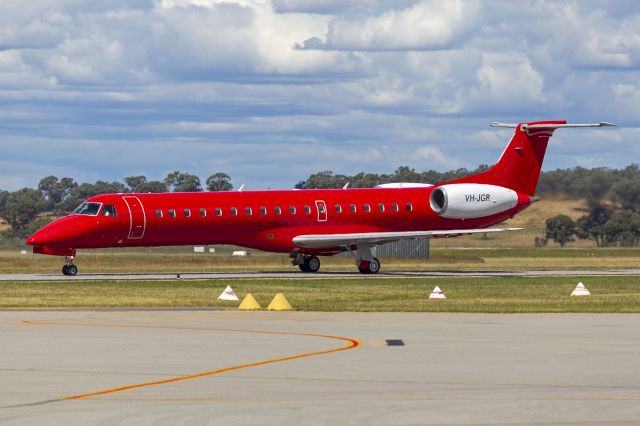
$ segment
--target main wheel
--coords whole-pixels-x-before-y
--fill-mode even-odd
[[[359,271],[363,274],[368,274],[369,272],[369,262],[367,261],[361,261],[357,266]]]
[[[74,276],[77,274],[78,270],[78,268],[73,264],[69,264],[71,265],[67,265],[66,271],[67,269],[67,274],[65,275]]]
[[[361,261],[358,265],[358,269],[361,273],[366,274],[375,274],[379,272],[380,268],[380,263],[378,259],[374,257],[371,261]]]
[[[302,263],[298,265],[300,270],[305,273],[310,272],[310,271],[305,264],[306,263]]]
[[[369,273],[374,274],[378,273],[380,269],[380,263],[379,261],[375,256],[370,263],[369,261]]]
[[[315,273],[319,270],[320,266],[320,260],[315,256],[309,256],[305,258],[304,263],[308,272]]]
[[[69,275],[68,272],[68,265],[64,264],[66,265],[63,265],[62,270],[63,275]]]

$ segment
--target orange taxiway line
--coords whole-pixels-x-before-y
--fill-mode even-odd
[[[362,345],[359,340],[345,337],[308,333],[299,333],[272,331],[232,329],[214,329],[179,327],[147,326],[140,326],[116,324],[88,324],[70,323],[40,320],[24,320],[23,323],[33,325],[91,326],[106,327],[133,328],[182,329],[196,331],[216,331],[288,335],[296,336],[315,337],[337,340],[347,342],[347,345],[336,348],[320,351],[298,354],[289,356],[233,366],[203,372],[136,384],[129,385],[87,393],[67,396],[57,398],[57,400],[75,400],[86,399],[98,396],[122,392],[130,390],[211,376],[217,375],[229,372],[272,364],[282,362],[334,353],[358,348]]]

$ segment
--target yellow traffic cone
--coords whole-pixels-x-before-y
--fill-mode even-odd
[[[269,305],[268,304],[267,310],[274,310],[278,311],[289,310],[293,310],[293,308],[285,297],[283,293],[277,293]]]
[[[240,310],[259,310],[262,308],[250,292],[244,298],[238,308]]]

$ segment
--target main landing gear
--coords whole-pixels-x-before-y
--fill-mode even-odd
[[[74,256],[65,256],[65,260],[66,264],[62,267],[62,273],[67,276],[74,276],[77,274],[78,270],[77,266],[73,263]]]
[[[291,254],[290,257],[294,266],[297,265],[302,272],[309,273],[316,273],[320,268],[320,260],[315,256],[311,255],[295,254]]]
[[[359,271],[364,274],[377,274],[380,269],[380,261],[375,257],[373,257],[371,250],[371,246],[366,245],[362,244],[358,244],[354,252],[356,260],[356,265]]]
[[[375,274],[379,272],[380,268],[380,262],[376,257],[372,257],[372,260],[368,261],[364,260],[360,261],[357,265],[359,271],[364,274]]]
[[[351,252],[355,257],[355,264],[359,271],[364,274],[377,274],[380,269],[380,260],[372,256],[371,246],[360,244]],[[307,255],[300,253],[291,253],[290,256],[292,265],[298,266],[301,271],[305,273],[316,273],[320,268],[320,260],[315,255]]]

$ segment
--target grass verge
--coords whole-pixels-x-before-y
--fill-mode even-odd
[[[54,282],[0,282],[0,307],[9,308],[139,307],[212,307],[234,309],[239,303],[216,301],[217,296],[227,285],[231,285],[241,299],[250,291],[264,308],[277,292],[283,292],[296,310],[307,311],[449,312],[521,313],[560,312],[609,313],[640,313],[640,277],[624,276],[620,277],[591,277],[581,279],[592,292],[592,296],[571,297],[570,293],[580,279],[571,277],[541,277],[465,278],[365,278],[339,280],[255,279],[157,281],[76,281]],[[428,300],[428,295],[436,284],[447,293],[447,300]]]

